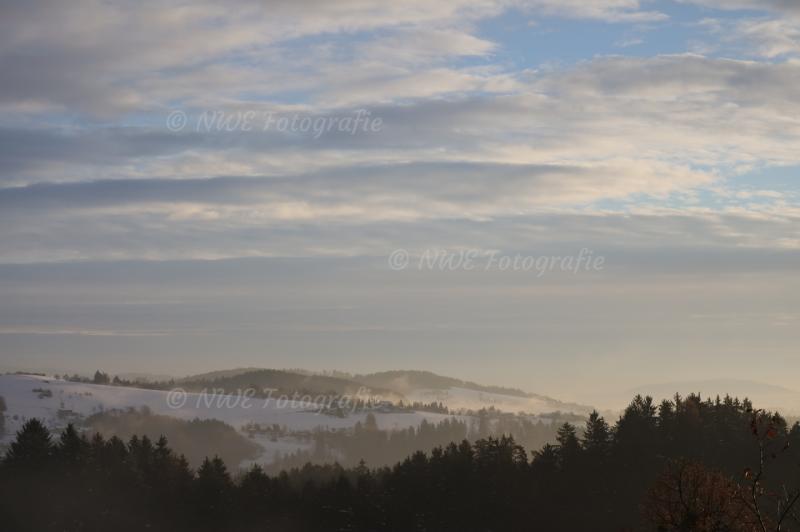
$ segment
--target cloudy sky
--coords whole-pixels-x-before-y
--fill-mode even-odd
[[[0,368],[136,371],[181,374],[239,366],[294,367],[359,371],[417,368],[574,399],[651,382],[716,378],[761,380],[791,387],[800,368],[800,187],[800,4],[794,0],[483,0],[373,2],[366,0],[231,1],[0,1]],[[580,272],[416,267],[428,253],[475,252],[513,257],[571,256],[586,248],[605,259],[603,268]],[[388,259],[397,250],[408,251],[408,268],[397,269]]]

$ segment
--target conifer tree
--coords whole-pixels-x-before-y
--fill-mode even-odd
[[[17,466],[35,469],[44,467],[50,463],[53,453],[53,446],[50,434],[46,427],[38,419],[34,418],[26,422],[17,434],[16,439],[10,446],[5,458],[5,463],[13,467]]]
[[[599,415],[597,411],[593,411],[586,422],[583,438],[583,445],[586,450],[596,454],[602,454],[606,451],[610,442],[611,433],[609,427],[604,418]]]

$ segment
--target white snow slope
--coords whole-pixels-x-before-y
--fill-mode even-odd
[[[294,431],[312,430],[317,427],[340,428],[351,427],[366,418],[366,413],[352,413],[342,418],[320,414],[315,405],[273,398],[269,400],[251,398],[246,401],[242,397],[189,394],[125,387],[78,383],[31,375],[0,375],[0,396],[4,396],[7,407],[6,416],[6,433],[0,443],[8,443],[26,420],[35,417],[40,419],[52,430],[61,430],[68,421],[59,412],[71,411],[85,417],[104,410],[147,407],[154,413],[188,420],[196,418],[221,420],[239,430],[244,425],[252,422],[264,425],[278,424]],[[423,419],[436,423],[451,416],[427,412],[387,413],[374,411],[380,429],[402,429],[419,425]],[[270,462],[276,450],[283,452],[304,448],[304,444],[290,440],[271,442],[266,438],[256,438],[256,442],[265,448],[263,462]]]

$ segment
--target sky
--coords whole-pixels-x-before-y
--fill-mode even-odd
[[[340,0],[194,2],[104,0],[0,2],[0,369],[135,372],[181,375],[244,366],[362,371],[420,369],[589,403],[595,395],[655,382],[709,379],[752,379],[794,388],[800,365],[800,97],[800,4],[794,0],[458,0],[448,2]],[[585,253],[603,259],[589,267],[569,266]],[[559,267],[530,267],[555,256]]]

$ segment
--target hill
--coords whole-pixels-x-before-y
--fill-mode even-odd
[[[547,396],[525,392],[518,389],[497,386],[483,385],[437,374],[427,371],[395,370],[362,375],[356,375],[352,378],[370,387],[386,388],[404,396],[409,400],[426,403],[431,402],[440,402],[452,409],[466,409],[475,410],[492,406],[497,409],[508,412],[524,412],[534,414],[539,414],[558,411],[585,414],[592,410],[590,406],[563,402]]]
[[[271,390],[278,394],[321,395],[377,395],[389,399],[399,399],[403,397],[387,388],[338,377],[272,369],[249,369],[220,371],[188,377],[180,382],[188,390],[197,391],[207,388],[220,388],[229,393],[235,393],[243,389],[254,389],[260,392]]]

